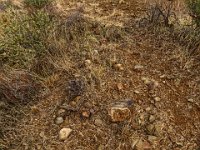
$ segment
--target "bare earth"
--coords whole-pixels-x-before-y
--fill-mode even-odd
[[[90,46],[89,43],[85,43],[85,49],[91,50],[79,57],[76,50],[69,52],[69,59],[65,62],[62,57],[58,63],[66,71],[58,71],[45,79],[45,83],[48,87],[48,90],[44,91],[40,99],[36,102],[18,108],[12,107],[7,108],[8,114],[11,118],[13,124],[5,123],[4,135],[0,137],[0,145],[3,145],[1,149],[10,150],[95,150],[129,150],[133,149],[142,150],[150,149],[154,150],[199,150],[200,145],[200,64],[196,57],[189,56],[183,46],[176,42],[169,36],[161,31],[156,32],[152,29],[136,26],[135,20],[142,17],[145,12],[146,5],[144,1],[135,0],[123,1],[100,0],[96,1],[90,0],[79,0],[63,1],[59,2],[57,6],[62,13],[67,15],[80,7],[84,8],[82,14],[89,20],[95,21],[106,27],[110,28],[107,33],[107,39],[95,38],[90,40],[97,40],[94,45]],[[66,108],[63,123],[58,125],[54,123],[61,106],[70,103],[66,90],[70,81],[76,78],[86,81],[86,86],[85,90],[78,99],[72,109]],[[125,99],[130,99],[134,102],[131,108],[131,115],[130,119],[118,123],[113,123],[110,118],[107,111],[113,102],[124,100]],[[59,130],[67,126],[73,130],[70,136],[64,141],[60,141],[58,136]],[[112,64],[113,62],[122,65],[123,69],[116,69]],[[156,85],[151,86],[145,83],[145,80],[153,81]],[[100,29],[98,27],[94,29],[97,36]],[[83,116],[83,112],[90,112],[89,116]],[[91,60],[88,68],[86,60]],[[138,140],[142,143],[140,146]],[[13,111],[15,116],[12,115]]]

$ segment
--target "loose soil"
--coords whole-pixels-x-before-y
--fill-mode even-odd
[[[44,80],[46,84],[51,83],[50,87],[39,95],[39,100],[30,103],[24,106],[0,105],[1,109],[0,114],[2,116],[1,123],[4,127],[0,131],[0,149],[11,150],[62,150],[66,149],[99,150],[107,149],[112,150],[116,149],[123,150],[137,149],[134,144],[138,139],[142,139],[148,142],[154,150],[164,149],[171,150],[198,150],[200,147],[200,65],[196,57],[188,55],[185,48],[178,43],[164,31],[160,30],[156,28],[138,27],[135,21],[145,13],[146,7],[145,2],[135,0],[115,2],[106,0],[96,1],[89,0],[81,1],[76,1],[60,1],[58,6],[62,7],[62,12],[67,14],[78,7],[83,7],[84,10],[83,15],[87,18],[98,22],[106,27],[111,25],[111,29],[117,29],[109,34],[107,39],[98,39],[98,44],[93,47],[98,53],[96,55],[92,52],[82,57],[76,56],[77,52],[71,52],[75,55],[70,56],[70,62],[71,70],[59,71]],[[68,99],[68,86],[71,80],[77,80],[85,81],[85,87],[73,110],[67,110],[64,123],[57,125],[54,122],[59,110],[63,103],[68,104],[72,101]],[[130,98],[133,102],[131,118],[119,123],[113,123],[110,119],[107,110],[113,102],[124,100]],[[60,141],[58,136],[59,130],[67,126],[73,130],[68,139],[64,141]],[[148,86],[144,83],[143,78],[147,78],[155,81],[159,85],[155,87]],[[117,70],[113,67],[112,63],[117,63],[122,64],[124,70]],[[85,111],[91,111],[90,117],[84,117],[80,114]],[[87,59],[91,60],[90,68],[84,65]],[[135,69],[135,65],[140,65],[144,68]],[[100,123],[94,123],[97,119],[101,120]],[[154,120],[149,120],[150,116],[154,116]],[[159,96],[160,100],[155,99]]]

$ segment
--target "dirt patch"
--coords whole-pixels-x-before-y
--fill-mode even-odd
[[[148,149],[169,149],[198,150],[200,146],[199,144],[200,132],[200,97],[199,70],[199,61],[194,57],[188,55],[187,51],[184,51],[185,47],[178,44],[165,32],[163,28],[140,28],[131,21],[127,22],[126,18],[141,15],[144,8],[144,3],[137,1],[123,2],[125,1],[115,2],[101,1],[93,3],[87,0],[84,4],[83,16],[90,23],[86,30],[81,30],[83,35],[91,34],[85,37],[90,40],[79,39],[79,44],[71,42],[73,47],[80,44],[79,49],[69,49],[63,57],[55,62],[55,66],[59,66],[59,70],[50,76],[44,79],[44,84],[48,85],[49,89],[48,94],[43,93],[46,97],[42,96],[38,102],[17,108],[17,114],[14,125],[8,125],[8,128],[2,133],[0,129],[0,148],[5,149],[33,149],[42,150],[82,149],[86,150],[97,149],[135,149],[139,150],[145,147]],[[113,103],[126,100],[130,99],[133,104],[130,108],[131,117],[121,122],[113,122],[108,114],[108,110]],[[59,141],[59,131],[63,128],[69,128],[73,130],[65,141]],[[65,2],[65,12],[69,13],[69,6],[75,8],[81,5],[75,2]],[[5,112],[12,111],[15,107],[2,105],[1,107],[8,110],[2,113],[2,117],[10,114]],[[118,12],[122,12],[126,15],[117,15],[109,16],[115,9]],[[56,117],[62,117],[61,123],[55,123]],[[0,121],[9,123],[8,119]],[[13,117],[13,113],[9,116]]]

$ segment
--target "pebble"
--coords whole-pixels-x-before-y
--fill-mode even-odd
[[[92,62],[90,61],[92,60],[87,59],[86,61],[85,59],[85,64],[86,66],[90,66]]]
[[[97,126],[102,126],[103,125],[103,121],[100,119],[95,119],[94,124]]]
[[[90,112],[88,111],[83,111],[82,114],[83,117],[88,118],[90,117]]]
[[[115,64],[114,67],[115,69],[121,71],[125,69],[123,67],[122,64]]]
[[[149,135],[148,137],[148,141],[152,142],[152,143],[158,139],[156,136]]]
[[[134,68],[136,70],[140,70],[144,69],[144,66],[140,65],[135,65]]]
[[[141,93],[137,90],[134,90],[135,95],[136,94],[140,94]]]
[[[58,124],[62,124],[64,121],[63,117],[58,117],[55,119],[55,123]]]
[[[122,83],[118,83],[117,85],[117,89],[120,91],[123,90],[123,84]]]
[[[122,102],[118,102],[112,105],[111,108],[108,109],[108,113],[111,117],[111,120],[114,122],[121,122],[126,120],[130,118],[131,112],[129,108],[128,109],[129,103],[131,103],[131,101],[129,102],[130,101],[120,101]]]
[[[66,111],[65,109],[60,109],[57,111],[57,115],[60,116],[64,116],[64,115]]]
[[[157,123],[156,125],[155,123],[155,135],[157,136],[161,136],[163,133],[163,129],[165,125],[161,123]]]
[[[147,125],[146,127],[148,134],[149,134],[153,135],[155,132],[155,126],[152,124]]]
[[[68,138],[72,131],[72,129],[68,128],[62,128],[59,132],[59,139],[62,140],[66,140]]]
[[[149,142],[148,142],[145,140],[140,139],[137,143],[136,146],[136,150],[151,150],[152,148],[152,147]]]
[[[149,119],[150,123],[154,122],[156,119],[154,115],[150,115]]]
[[[160,97],[156,97],[154,99],[156,102],[160,102],[161,98]]]
[[[147,107],[145,110],[148,112],[152,110],[152,108],[151,107]]]
[[[3,107],[7,106],[6,105],[5,102],[1,101],[0,102],[0,108]]]
[[[195,100],[191,98],[187,100],[189,101],[187,102],[189,102],[193,103],[194,101]]]

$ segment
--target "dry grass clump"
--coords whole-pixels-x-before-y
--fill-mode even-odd
[[[148,27],[148,29],[156,33],[159,37],[163,36],[167,37],[172,37],[172,39],[179,44],[184,47],[186,55],[192,56],[193,57],[198,60],[200,55],[200,50],[199,46],[200,46],[199,40],[200,42],[200,38],[199,36],[200,30],[197,26],[193,24],[188,22],[186,25],[181,24],[181,19],[180,21],[176,12],[176,8],[175,1],[168,1],[170,2],[165,2],[157,3],[150,7],[147,12],[146,16],[139,20],[139,27],[143,27],[145,31],[146,27]]]
[[[10,71],[1,71],[0,74],[0,95],[2,100],[13,104],[26,104],[33,100],[37,95],[39,91],[41,86],[40,85],[36,78],[33,75],[27,71],[23,70],[14,70]]]

